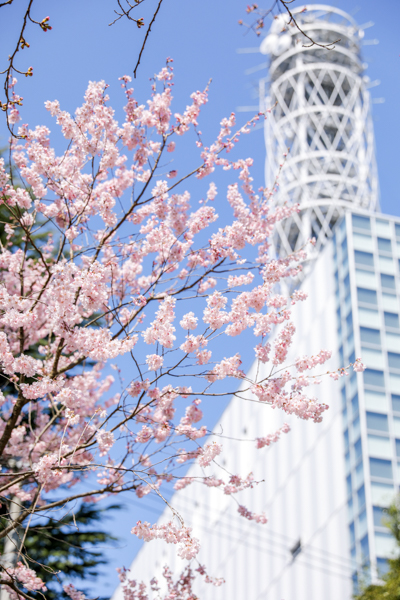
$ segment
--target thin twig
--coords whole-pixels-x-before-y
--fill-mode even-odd
[[[282,7],[289,17],[288,25],[293,25],[310,43],[306,45],[303,44],[303,47],[308,48],[315,46],[317,46],[324,49],[333,50],[336,43],[340,42],[340,38],[333,42],[326,44],[322,44],[316,41],[307,34],[300,26],[288,5],[293,3],[295,0],[274,0],[272,6],[266,10],[259,10],[257,4],[247,8],[247,13],[254,12],[260,17],[251,25],[244,24],[240,19],[239,24],[244,25],[250,30],[255,31],[256,35],[260,35],[261,31],[264,27],[266,17],[272,13],[272,15],[275,8],[282,15]]]
[[[328,44],[320,44],[314,40],[303,31],[294,17],[291,11],[288,6],[294,0],[278,0],[284,7],[290,17],[290,20],[288,24],[292,23],[297,29],[305,38],[309,40],[310,44],[308,45],[303,45],[303,47],[309,48],[315,46],[321,47],[321,48],[333,50],[336,43],[340,42],[340,38]]]
[[[161,6],[163,0],[159,0],[159,3],[151,21],[147,30],[146,33],[141,50],[140,51],[138,59],[135,68],[133,72],[134,74],[134,78],[136,78],[136,73],[140,63],[141,59],[147,40],[148,37],[150,33],[152,25],[154,22]]]
[[[119,11],[114,10],[114,14],[118,15],[116,19],[113,21],[109,23],[109,27],[113,25],[123,17],[125,16],[130,20],[134,21],[138,24],[138,21],[140,21],[140,19],[137,20],[130,16],[130,12],[135,8],[145,1],[146,0],[135,0],[135,4],[133,5],[127,0],[126,1],[130,8],[129,8],[127,12],[122,6],[120,0],[117,0],[119,6],[122,11],[122,13],[117,12]],[[142,25],[138,25],[139,29]]]

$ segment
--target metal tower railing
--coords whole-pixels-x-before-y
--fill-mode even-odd
[[[331,234],[333,226],[346,209],[360,207],[379,210],[379,194],[369,93],[366,88],[367,78],[363,77],[364,66],[360,54],[360,44],[364,32],[349,15],[333,7],[322,5],[310,5],[293,10],[296,20],[303,31],[315,41],[330,48],[313,45],[293,26],[286,26],[289,17],[282,15],[274,20],[268,35],[261,44],[260,51],[270,56],[268,97],[265,92],[265,80],[261,82],[261,99],[264,109],[274,107],[266,122],[265,133],[267,155],[266,162],[266,185],[272,188],[284,154],[289,150],[273,200],[278,205],[296,201],[301,205],[301,212],[279,224],[275,229],[274,244],[277,255],[283,256],[302,246],[311,237],[317,238],[316,253]]]

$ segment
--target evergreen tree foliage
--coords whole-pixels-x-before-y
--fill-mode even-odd
[[[96,527],[104,518],[105,509],[100,509],[92,504],[82,503],[76,513],[68,513],[59,520],[55,518],[42,518],[40,524],[30,525],[23,545],[29,558],[29,565],[46,584],[48,591],[45,596],[50,600],[70,599],[62,589],[63,581],[77,580],[79,587],[83,592],[86,583],[97,576],[101,565],[106,564],[102,550],[118,539]],[[25,242],[24,232],[13,217],[12,210],[21,211],[17,206],[11,210],[3,204],[0,208],[0,249],[8,245],[6,225],[10,225],[15,229],[12,238],[14,247],[23,249]],[[18,188],[21,184],[17,171],[8,161],[8,152],[3,147],[0,151],[0,158],[4,159],[13,187]],[[32,239],[38,247],[47,239],[51,223],[43,223],[32,235]],[[0,370],[0,388],[4,394],[10,393],[12,388]],[[3,497],[0,509],[0,524],[5,524],[4,516],[8,513],[7,501]],[[26,353],[38,359],[42,358],[39,352],[39,343],[29,349]],[[18,540],[22,542],[25,532],[24,523],[18,531]],[[119,509],[121,505],[112,505],[106,508],[108,514],[113,510]],[[20,424],[28,424],[28,416],[23,414]],[[32,597],[42,598],[43,594],[31,592]],[[36,417],[36,412],[32,411],[30,418],[33,423]],[[0,543],[0,552],[4,549]]]
[[[371,584],[365,587],[359,595],[355,596],[355,600],[400,600],[400,497],[398,497],[392,505],[387,510],[387,517],[384,524],[387,525],[396,541],[398,549],[397,557],[388,559],[389,569],[387,573],[380,576],[383,584]]]
[[[92,504],[82,503],[77,512],[64,515],[60,520],[53,518],[44,519],[38,524],[29,527],[24,543],[24,547],[28,558],[29,565],[45,583],[47,588],[46,599],[53,600],[59,599],[64,600],[70,599],[61,588],[66,582],[75,584],[90,597],[90,581],[95,579],[99,574],[99,567],[107,563],[102,552],[118,539],[99,527],[105,518],[105,513],[119,509],[121,505],[112,505],[103,510]],[[25,530],[23,526],[18,531],[19,541],[23,541]],[[44,596],[40,593],[31,592],[32,596],[39,599]],[[2,507],[3,514],[7,507]]]

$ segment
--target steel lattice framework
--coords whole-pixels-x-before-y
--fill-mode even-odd
[[[283,256],[303,246],[311,236],[317,239],[316,253],[331,235],[333,226],[346,209],[360,207],[377,210],[379,194],[369,93],[366,88],[368,78],[363,76],[364,67],[360,54],[360,42],[364,33],[349,15],[335,8],[322,5],[312,5],[292,11],[301,29],[315,41],[323,45],[333,44],[333,49],[313,45],[293,26],[286,26],[288,18],[284,14],[274,21],[267,37],[263,40],[260,51],[271,56],[269,94],[266,98],[264,80],[261,89],[261,97],[265,103],[263,108],[274,107],[266,122],[265,133],[267,154],[266,165],[266,186],[272,189],[281,163],[285,162],[274,198],[275,205],[298,202],[302,208],[300,213],[280,223],[275,229],[274,244],[277,255]],[[282,156],[289,150],[286,161]]]

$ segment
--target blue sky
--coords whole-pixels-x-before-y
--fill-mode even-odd
[[[238,48],[259,46],[255,37],[236,24],[245,14],[245,0],[205,0],[200,3],[189,0],[165,0],[152,31],[134,86],[136,93],[142,101],[148,98],[148,78],[162,67],[167,56],[173,57],[176,76],[175,98],[177,107],[184,108],[192,91],[203,88],[211,77],[210,102],[204,113],[202,129],[205,134],[212,135],[222,117],[241,106],[257,105],[258,77],[266,73],[262,69],[248,76],[245,71],[264,63],[266,58],[258,54],[237,54]],[[105,79],[109,85],[113,104],[123,106],[117,78],[123,74],[131,74],[144,33],[133,24],[122,20],[110,27],[116,0],[72,0],[55,3],[48,0],[36,0],[34,4],[38,20],[50,14],[53,31],[45,33],[30,26],[27,37],[31,47],[19,54],[20,67],[34,66],[33,78],[22,77],[19,88],[24,96],[23,121],[32,125],[42,123],[52,126],[52,120],[44,108],[44,100],[58,98],[65,110],[73,111],[81,101],[88,80]],[[378,79],[383,83],[371,90],[374,98],[385,97],[385,103],[373,106],[383,211],[399,214],[397,206],[399,169],[397,146],[400,132],[398,113],[400,54],[397,25],[400,14],[400,3],[395,0],[383,0],[377,4],[376,0],[335,0],[332,4],[354,15],[359,23],[376,22],[366,33],[366,39],[379,39],[379,46],[364,46],[363,52],[371,82]],[[21,0],[10,7],[3,8],[0,23],[0,48],[3,61],[15,43],[20,22],[17,15],[27,2]],[[263,179],[264,147],[262,131],[258,130],[245,140],[242,152],[254,156],[256,163],[256,176]],[[0,136],[5,140],[8,133],[0,122]],[[250,113],[239,113],[239,119],[249,118]],[[149,8],[156,5],[156,0],[147,0]],[[146,22],[149,15],[143,12]],[[264,0],[267,7],[270,0]]]
[[[173,57],[176,78],[174,110],[183,111],[193,90],[203,89],[211,78],[210,102],[204,111],[201,126],[205,139],[211,140],[221,119],[240,107],[257,105],[258,78],[266,74],[265,57],[256,53],[237,53],[239,48],[255,48],[260,44],[255,36],[237,25],[238,20],[245,17],[245,0],[164,0],[133,85],[139,100],[144,103],[149,93],[149,78],[163,66],[167,56]],[[31,126],[44,123],[52,129],[55,125],[43,106],[46,99],[59,100],[63,109],[72,112],[81,102],[88,81],[104,79],[110,86],[111,103],[115,105],[117,118],[122,118],[123,100],[118,81],[119,76],[132,73],[145,29],[138,30],[134,24],[122,20],[111,27],[107,25],[114,17],[115,0],[72,0],[56,3],[49,0],[35,0],[34,17],[40,20],[49,14],[53,31],[45,33],[30,25],[25,38],[32,46],[20,53],[18,66],[23,70],[33,65],[33,78],[21,78],[19,92],[24,96],[23,121]],[[400,7],[398,0],[332,0],[330,4],[349,12],[361,25],[372,21],[376,24],[366,30],[365,40],[379,39],[379,45],[364,45],[363,55],[371,81],[380,80],[382,84],[371,89],[373,99],[385,98],[384,104],[374,104],[373,109],[382,211],[400,216],[400,168],[399,151],[400,129],[400,41],[398,30]],[[115,566],[129,565],[140,544],[128,532],[139,518],[156,521],[158,508],[154,502],[145,513],[140,511],[137,500],[129,500],[125,509],[112,523],[112,530],[123,539],[116,550],[107,550],[110,562],[94,589],[97,594],[110,593],[117,582]],[[28,0],[20,1],[0,10],[0,71],[5,67],[4,59],[12,51],[18,38],[19,17]],[[254,175],[257,186],[262,185],[265,155],[263,133],[261,127],[243,139],[240,154],[255,158]],[[189,151],[181,153],[179,167],[182,171],[193,166],[194,154]],[[223,408],[222,404],[209,410],[207,423],[211,428]],[[3,119],[0,123],[0,146],[5,145],[8,136]],[[238,112],[239,124],[252,116],[250,112]],[[149,12],[138,7],[137,12],[148,22]],[[149,8],[156,7],[156,0],[147,0]],[[61,148],[61,139],[55,137],[56,146]],[[270,6],[269,0],[264,0],[263,8]],[[302,2],[296,1],[292,6],[300,6]]]

